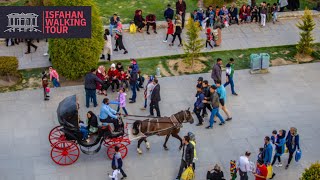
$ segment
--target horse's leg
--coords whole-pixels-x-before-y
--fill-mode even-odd
[[[142,149],[141,151],[140,146],[142,142],[144,139],[145,138],[140,138],[138,141],[137,152],[140,154],[142,154]]]
[[[145,144],[146,142],[146,147],[148,151],[150,148],[150,143],[148,142],[146,136],[144,139],[143,137]]]
[[[172,133],[171,135],[177,139],[180,140],[180,145],[179,150],[183,149],[182,148],[182,138],[177,134],[179,133]]]
[[[163,145],[164,149],[167,150],[168,150],[168,149],[166,145],[167,142],[170,136],[170,135],[169,133],[166,137],[165,142]]]

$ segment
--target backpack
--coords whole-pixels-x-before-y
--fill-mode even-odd
[[[129,32],[132,33],[136,33],[137,28],[135,24],[133,23],[131,23],[129,27]]]

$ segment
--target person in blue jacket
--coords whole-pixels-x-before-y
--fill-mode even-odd
[[[203,119],[201,115],[200,114],[204,106],[203,102],[204,98],[204,95],[202,90],[202,86],[201,84],[197,84],[196,89],[197,87],[196,102],[194,104],[194,110],[193,110],[197,117],[199,121],[200,122],[196,125],[199,126],[203,125]]]
[[[276,138],[274,143],[275,145],[275,151],[276,151],[274,155],[273,160],[271,165],[273,166],[278,158],[278,164],[274,165],[277,167],[282,167],[281,158],[280,158],[283,153],[284,153],[285,149],[286,137],[285,139],[286,133],[286,131],[284,130],[279,130],[279,131]],[[271,178],[269,179],[273,179],[273,177],[276,175],[273,171],[272,178]]]
[[[108,98],[104,98],[101,106],[100,113],[99,117],[101,122],[106,123],[112,123],[114,125],[115,129],[115,131],[118,131],[119,125],[118,120],[117,111],[113,110],[109,105],[109,100]]]
[[[291,127],[290,130],[287,135],[286,140],[286,147],[288,148],[289,154],[288,164],[286,165],[285,169],[289,169],[288,168],[293,157],[293,155],[296,150],[300,151],[299,138],[299,134],[298,136],[297,129],[295,127]]]
[[[268,136],[266,136],[264,140],[265,141],[263,155],[263,160],[265,165],[267,166],[271,164],[271,163],[273,148],[270,142],[270,137]]]

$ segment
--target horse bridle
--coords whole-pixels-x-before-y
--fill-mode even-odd
[[[188,122],[186,118],[187,116],[186,111],[183,111],[183,113],[184,117],[183,115],[184,119],[182,121],[178,120],[175,116],[176,115],[173,115],[177,121],[181,124],[185,122],[185,121]]]

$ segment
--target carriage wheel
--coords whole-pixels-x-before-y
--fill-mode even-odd
[[[122,159],[124,159],[126,156],[128,152],[128,150],[126,146],[127,145],[125,145],[121,143],[118,143],[114,144],[108,147],[107,151],[107,155],[111,161],[115,152],[115,146],[118,146],[119,147],[119,151],[121,154]]]
[[[55,143],[51,151],[51,157],[52,159],[56,164],[64,166],[65,165],[70,165],[77,161],[77,160],[79,157],[80,153],[79,148],[76,143],[75,143],[71,141],[60,141],[56,143]]]
[[[51,145],[55,145],[57,142],[61,141],[65,141],[66,139],[65,135],[60,129],[64,127],[61,126],[57,126],[51,130],[49,134],[49,137],[48,138]]]
[[[126,136],[119,136],[121,137],[113,138],[109,138],[111,139],[106,138],[104,141],[104,144],[102,144],[106,147],[112,146],[112,145],[121,143],[125,145],[126,146],[130,145],[130,141],[128,137]]]

